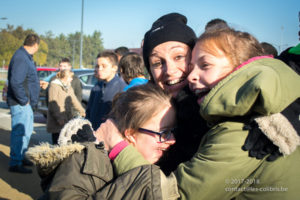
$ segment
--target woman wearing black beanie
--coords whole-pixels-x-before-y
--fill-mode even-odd
[[[167,174],[176,169],[179,164],[188,160],[192,157],[197,150],[201,139],[203,135],[208,129],[208,128],[204,120],[199,116],[199,107],[194,96],[189,91],[187,84],[187,77],[189,73],[189,68],[188,68],[191,57],[191,53],[197,37],[193,30],[187,25],[187,18],[179,13],[171,13],[161,17],[154,22],[150,30],[145,33],[143,47],[143,56],[145,65],[151,75],[152,81],[154,82],[166,91],[170,92],[173,96],[177,107],[177,123],[178,121],[176,136],[175,135],[177,142],[164,155],[157,164]]]
[[[179,90],[183,88],[187,83],[186,78],[188,74],[188,66],[191,56],[191,52],[194,46],[196,38],[196,34],[194,32],[187,24],[187,18],[181,14],[175,13],[171,13],[161,17],[154,22],[150,30],[144,35],[143,50],[143,56],[145,65],[152,77],[154,82],[164,89],[176,96]]]
[[[145,34],[143,44],[143,56],[145,64],[151,75],[153,81],[162,88],[172,94],[176,102],[177,110],[177,120],[178,132],[176,132],[176,142],[159,162],[157,163],[166,175],[175,170],[180,163],[185,162],[182,166],[188,166],[187,168],[192,168],[197,166],[189,166],[189,161],[196,152],[202,137],[206,132],[208,128],[206,122],[199,116],[199,107],[197,103],[196,97],[191,94],[187,86],[187,77],[190,71],[189,66],[192,50],[195,44],[196,36],[194,32],[187,24],[187,18],[181,14],[175,13],[171,13],[161,17],[154,22],[150,30]],[[147,162],[143,163],[134,162],[134,157],[130,155],[128,149],[119,147],[118,144],[123,139],[109,132],[107,134],[99,130],[99,134],[95,136],[101,141],[103,140],[107,146],[108,150],[119,149],[119,153],[113,162],[117,173],[127,171],[124,169],[131,169],[145,165],[147,165]],[[109,186],[103,190],[109,192],[110,189],[117,190],[119,182],[115,182],[113,187]],[[180,189],[180,180],[186,177],[176,177],[177,181],[168,183],[168,185],[175,184],[175,189],[177,183]],[[136,176],[136,181],[143,187],[140,181],[141,176]],[[246,142],[252,143],[256,141],[254,137]],[[164,175],[160,174],[161,182],[163,186]],[[108,121],[108,126],[104,129],[111,130],[109,127],[111,123]],[[209,183],[212,188],[214,183]],[[171,180],[173,175],[171,174],[169,181]],[[258,151],[262,150],[263,144]],[[166,195],[162,189],[163,196]],[[193,196],[194,199],[201,198]],[[153,182],[154,186],[158,182]],[[151,176],[156,177],[152,173]],[[130,174],[130,171],[125,172]]]

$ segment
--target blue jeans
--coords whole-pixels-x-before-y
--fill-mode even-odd
[[[10,106],[11,116],[11,128],[12,126],[10,145],[10,166],[21,165],[24,158],[24,155],[27,150],[31,135],[32,135],[33,129],[33,112],[31,106],[28,104],[24,106],[18,105]]]

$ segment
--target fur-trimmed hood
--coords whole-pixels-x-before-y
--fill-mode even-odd
[[[83,144],[77,143],[59,146],[60,145],[51,145],[48,143],[43,143],[39,145],[28,149],[26,153],[27,158],[33,162],[37,167],[40,175],[43,176],[50,174],[62,161],[70,156],[74,153],[80,153],[85,147]]]
[[[66,124],[65,125],[61,131],[58,140],[58,144],[61,145],[66,145],[72,143],[72,138],[71,140],[72,135],[77,134],[78,130],[83,128],[84,125],[88,125],[91,127],[92,127],[91,123],[89,120],[82,118],[75,118],[71,120]]]
[[[258,117],[254,119],[258,125],[259,129],[277,146],[279,147],[279,151],[284,155],[288,155],[295,151],[298,145],[299,147],[300,143],[300,137],[297,132],[293,126],[285,116],[280,113],[279,113],[268,116]]]
[[[53,84],[55,84],[60,86],[64,89],[62,90],[68,91],[68,90],[71,86],[71,84],[65,84],[58,78],[57,78],[52,81],[50,82]]]
[[[37,166],[39,174],[42,176],[47,175],[53,171],[62,161],[70,156],[74,153],[79,153],[86,147],[84,143],[73,143],[71,137],[75,134],[85,125],[89,125],[91,128],[91,124],[88,120],[81,118],[76,118],[69,121],[63,128],[60,133],[58,141],[58,145],[52,145],[48,143],[43,143],[34,147],[29,148],[26,153],[26,157],[30,160]]]
[[[39,199],[64,199],[63,196],[67,199],[90,199],[92,195],[110,181],[113,179],[113,169],[106,150],[105,152],[103,143],[96,144],[93,142],[84,142],[82,143],[75,143],[58,146],[59,145],[52,146],[48,144],[42,144],[29,149],[27,155],[37,166],[37,170],[41,180],[41,184],[42,190],[46,193]]]

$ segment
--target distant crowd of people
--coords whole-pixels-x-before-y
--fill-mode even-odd
[[[178,13],[169,13],[157,19],[144,35],[141,55],[129,51],[128,47],[120,47],[112,51],[103,51],[98,54],[94,75],[98,80],[91,90],[87,108],[82,107],[82,85],[74,73],[69,58],[63,58],[59,63],[59,70],[50,82],[39,82],[32,57],[39,47],[39,37],[33,33],[27,36],[22,47],[17,50],[10,62],[8,76],[9,83],[7,101],[10,108],[12,121],[10,161],[9,172],[33,173],[27,166],[36,165],[44,194],[40,199],[217,199],[299,199],[300,173],[298,167],[300,163],[300,91],[297,87],[300,83],[300,43],[278,54],[277,49],[267,42],[260,42],[251,34],[234,29],[223,19],[213,19],[206,24],[204,33],[197,37],[195,33],[187,24],[187,17]],[[47,90],[48,109],[47,118],[47,131],[52,134],[52,144],[42,144],[28,149],[28,143],[33,130],[33,109],[37,103],[40,88]]]

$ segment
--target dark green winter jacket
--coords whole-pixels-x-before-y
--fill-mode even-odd
[[[103,146],[95,143],[76,143],[60,146],[51,146],[48,144],[44,144],[30,148],[26,156],[35,163],[39,174],[42,179],[42,187],[45,194],[39,199],[72,200],[80,199],[118,200],[122,199],[127,200],[142,200],[147,199],[152,200],[175,199],[179,196],[177,189],[170,191],[166,195],[167,187],[163,195],[160,187],[161,180],[166,181],[166,177],[160,175],[161,172],[157,166],[148,164],[128,171],[111,184],[113,180],[113,171],[111,163]],[[170,188],[176,188],[174,180]]]
[[[192,159],[179,165],[174,172],[176,178],[181,199],[192,200],[211,199],[222,200],[235,198],[237,200],[247,199],[264,200],[279,200],[283,199],[296,200],[300,198],[300,173],[299,169],[300,159],[299,137],[287,119],[278,113],[300,97],[300,77],[281,61],[269,58],[262,58],[249,63],[231,74],[218,83],[208,94],[200,106],[200,114],[212,127],[202,139],[197,152]],[[248,133],[242,120],[254,115],[262,116],[257,121],[266,129],[265,133],[280,149],[284,156],[272,162],[268,162],[264,159],[260,160],[248,156],[248,152],[241,150]],[[121,174],[135,167],[148,163],[133,147],[128,146],[117,156],[113,163],[116,173]],[[275,114],[271,120],[265,120],[265,117]]]

